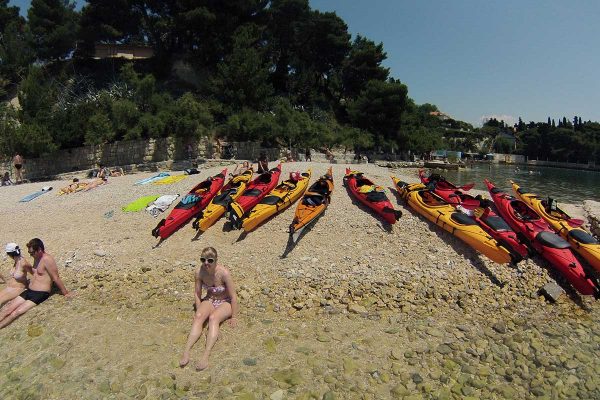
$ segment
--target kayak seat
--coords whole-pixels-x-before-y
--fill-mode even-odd
[[[387,197],[384,192],[378,191],[372,191],[366,194],[366,199],[371,202],[379,202],[388,200]]]
[[[501,217],[497,216],[489,216],[481,219],[490,227],[490,228],[497,232],[511,231],[511,228],[509,226]]]
[[[262,191],[259,189],[255,188],[247,190],[242,194],[245,196],[256,197],[262,194]]]
[[[256,179],[257,182],[264,183],[268,183],[272,180],[270,179],[272,178],[270,173],[263,173],[257,178]]]
[[[465,214],[461,212],[455,212],[451,214],[451,219],[458,223],[462,225],[477,225],[476,221],[472,218]]]
[[[569,243],[556,234],[546,231],[542,231],[537,235],[535,239],[541,244],[548,247],[559,249],[563,249],[571,247]]]
[[[303,200],[303,204],[305,205],[312,206],[316,206],[321,205],[324,201],[324,196],[323,196],[319,194],[313,194],[309,195],[306,195]]]
[[[519,200],[513,200],[511,203],[512,208],[516,216],[521,220],[526,221],[530,221],[540,219],[535,212],[529,208],[526,204]]]
[[[280,197],[276,196],[267,196],[262,200],[261,200],[260,204],[273,205],[275,205],[281,202],[282,200]]]
[[[598,240],[597,240],[592,236],[588,233],[581,229],[573,229],[568,232],[568,236],[583,244],[599,244]]]

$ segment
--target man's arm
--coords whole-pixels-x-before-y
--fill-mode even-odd
[[[52,258],[46,258],[46,270],[54,283],[55,283],[61,292],[62,295],[67,296],[71,294],[66,288],[59,275],[57,266],[55,262]]]

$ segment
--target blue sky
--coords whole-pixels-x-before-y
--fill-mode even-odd
[[[484,117],[495,116],[512,123],[520,116],[525,121],[545,121],[548,116],[556,119],[578,115],[584,120],[600,121],[600,80],[598,73],[600,58],[597,42],[600,37],[600,2],[593,0],[575,0],[571,2],[555,0],[437,0],[310,0],[311,8],[323,11],[335,11],[348,25],[350,33],[362,35],[378,43],[383,42],[388,58],[385,62],[393,77],[399,79],[409,87],[409,95],[418,103],[432,103],[455,118],[479,125]],[[30,2],[26,0],[13,0],[10,4],[19,5],[24,10]]]

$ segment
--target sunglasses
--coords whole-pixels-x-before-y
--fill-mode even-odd
[[[213,258],[207,258],[201,257],[200,259],[201,263],[209,262],[207,263],[211,264],[215,262],[215,259]]]

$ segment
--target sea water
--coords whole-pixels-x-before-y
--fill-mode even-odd
[[[447,171],[435,170],[449,181],[459,185],[475,183],[475,189],[482,190],[487,190],[483,181],[486,178],[492,181],[497,187],[512,194],[510,180],[514,181],[527,191],[535,193],[543,197],[552,197],[560,202],[577,204],[585,200],[591,200],[600,201],[600,172],[558,168],[523,165],[489,164],[477,164],[468,168],[462,168],[457,171]]]

